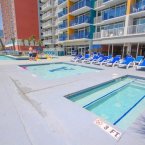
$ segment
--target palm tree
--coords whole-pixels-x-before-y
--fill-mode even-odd
[[[43,42],[40,38],[37,42],[38,45],[41,46],[42,46]]]
[[[25,45],[25,39],[21,39],[21,41],[23,45],[24,47]]]
[[[15,50],[15,44],[16,38],[12,37],[14,38],[11,38],[11,39],[13,46],[13,50]]]
[[[2,40],[2,38],[0,38],[0,44],[2,49],[0,50],[5,50],[5,46]]]
[[[28,42],[29,47],[31,44],[32,39],[30,38],[28,38],[27,40]]]
[[[31,40],[33,43],[35,47],[36,42],[36,38],[33,34],[31,37]]]

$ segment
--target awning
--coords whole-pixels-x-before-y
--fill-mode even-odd
[[[98,49],[102,48],[102,46],[98,44],[95,44],[91,46],[91,49]]]

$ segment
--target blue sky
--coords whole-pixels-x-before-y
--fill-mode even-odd
[[[2,29],[2,21],[1,10],[0,11],[0,29]]]

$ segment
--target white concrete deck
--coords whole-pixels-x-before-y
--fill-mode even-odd
[[[78,105],[70,101],[63,96],[88,88],[113,79],[115,75],[119,77],[126,75],[132,75],[136,76],[145,77],[145,71],[137,71],[133,68],[128,69],[128,70],[120,68],[111,68],[109,67],[92,65],[93,67],[105,69],[98,73],[94,73],[84,74],[74,77],[63,78],[56,81],[45,80],[40,77],[33,77],[31,73],[28,71],[18,67],[18,65],[29,64],[45,63],[54,62],[68,61],[71,59],[68,57],[63,57],[50,61],[46,60],[42,60],[37,62],[23,61],[0,61],[0,145],[145,145],[145,113],[141,115],[132,126],[125,132],[123,132],[118,128],[117,129],[123,133],[121,139],[117,141],[94,124],[94,120],[96,119],[96,115],[93,114],[82,108]]]

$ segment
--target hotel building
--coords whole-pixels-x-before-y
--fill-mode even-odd
[[[12,43],[11,38],[15,38],[15,49],[20,51],[27,50],[28,48],[28,44],[26,41],[26,46],[23,46],[22,39],[27,39],[33,35],[37,38],[35,39],[39,39],[39,29],[38,10],[38,1],[36,0],[22,0],[24,1],[16,0],[0,0],[1,8],[2,12],[2,16],[4,33],[4,37],[5,43],[7,48],[13,48],[13,44]]]
[[[72,55],[74,51],[82,54],[86,53],[89,49],[96,50],[102,47],[101,51],[106,54],[114,54],[112,55],[120,54],[124,56],[127,54],[131,54],[135,57],[137,55],[144,55],[145,51],[145,0],[55,0],[57,1],[49,0],[40,0],[45,4],[42,6],[42,10],[43,14],[42,17],[46,17],[42,19],[43,23],[42,25],[43,31],[44,44],[49,47],[54,46],[61,46],[64,50],[66,55]],[[56,4],[58,4],[56,8]]]
[[[134,57],[138,55],[145,55],[145,0],[97,0],[95,4],[96,16],[94,26],[95,24],[95,31],[93,39],[93,44],[96,45],[101,45],[103,49],[104,53],[112,54],[116,55],[117,54],[122,54],[123,58],[126,54],[130,54],[134,56]]]
[[[40,14],[41,30],[41,37],[43,40],[43,44],[48,48],[54,48],[56,45],[58,41],[58,31],[57,26],[58,28],[57,19],[57,10],[58,0],[41,0],[40,2],[39,0],[40,11],[41,9]]]

